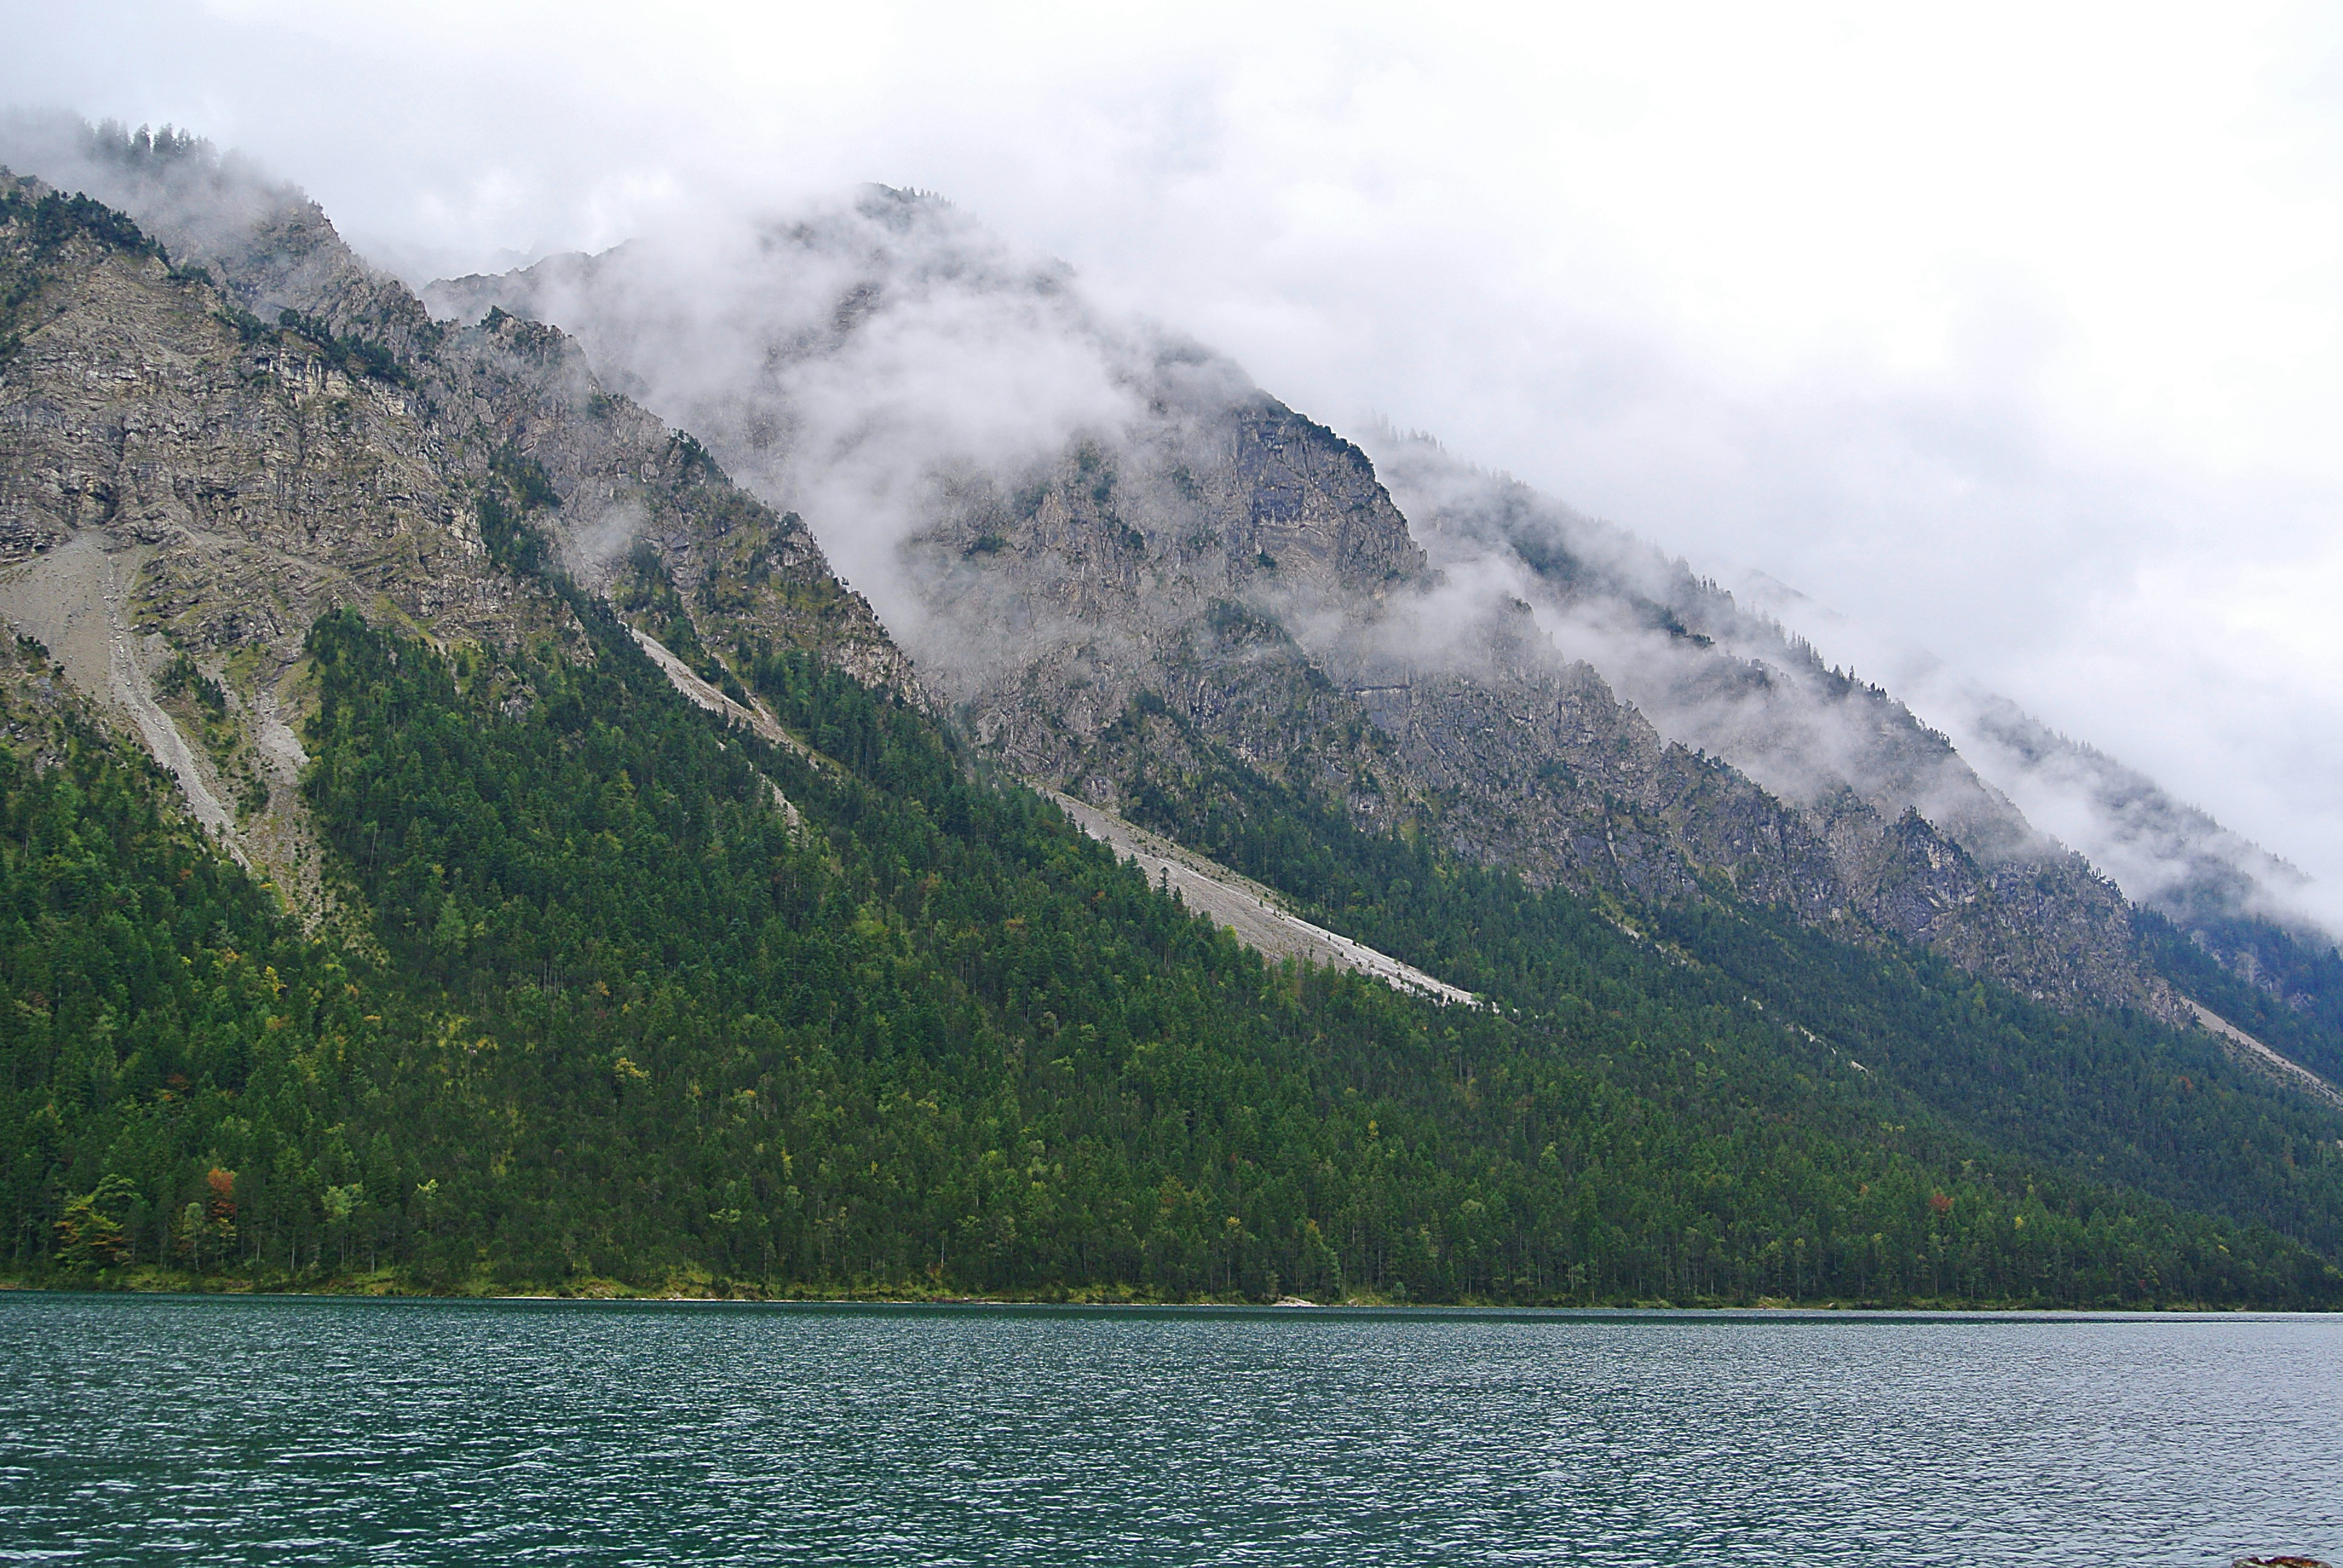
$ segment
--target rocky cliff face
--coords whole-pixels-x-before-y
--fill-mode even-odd
[[[1745,895],[1795,910],[1815,923],[1882,930],[1946,952],[1966,966],[2042,996],[2141,1004],[2177,1017],[2171,990],[2140,965],[2123,894],[2084,859],[2040,830],[1950,744],[1886,691],[1825,667],[1812,648],[1623,532],[1579,517],[1515,483],[1469,470],[1427,442],[1381,433],[1378,466],[1419,527],[1437,566],[1457,578],[1497,584],[1563,657],[1583,659],[1673,751],[1725,764],[1733,782],[1709,785],[1694,806],[1680,763],[1641,766],[1638,804],[1692,829],[1681,859],[1721,872]]]
[[[1774,617],[1803,601],[1769,583],[1755,608],[1622,530],[1577,514],[1513,481],[1467,467],[1424,438],[1380,428],[1371,442],[1381,472],[1445,568],[1499,577],[1550,613],[1560,644],[1584,651],[1670,737],[1731,761],[1776,797],[1813,810],[1838,791],[1851,791],[1884,820],[1915,811],[1961,849],[2012,918],[2034,924],[2088,910],[2087,926],[2066,933],[2086,972],[2116,961],[2124,910],[2105,872],[2139,906],[2167,917],[2234,973],[2304,1011],[2298,977],[2332,962],[2334,938],[2300,911],[2301,874],[2103,754],[2053,731],[2005,699],[1956,683],[1931,682],[1928,703],[1959,739],[1930,728],[1887,691],[1826,666],[1815,647]]]
[[[304,637],[318,615],[337,605],[491,651],[568,633],[570,614],[557,597],[498,565],[481,534],[482,500],[506,497],[582,581],[607,585],[615,560],[643,541],[669,579],[707,603],[710,635],[809,648],[878,685],[907,683],[910,668],[862,600],[840,588],[804,526],[735,489],[697,444],[598,384],[575,346],[552,328],[508,317],[447,331],[401,286],[362,266],[313,206],[288,193],[240,190],[230,224],[196,197],[224,176],[216,163],[159,171],[126,152],[121,183],[133,195],[176,177],[174,201],[155,200],[161,243],[108,207],[0,173],[0,615],[49,648],[73,688],[93,699],[176,777],[196,818],[313,911],[330,905],[299,801]]]

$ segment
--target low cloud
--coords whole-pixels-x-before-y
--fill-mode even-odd
[[[560,256],[508,277],[466,277],[426,291],[437,312],[472,317],[495,303],[557,323],[579,338],[600,372],[669,421],[703,437],[738,477],[775,505],[803,515],[840,571],[914,644],[922,604],[903,577],[902,545],[937,517],[940,486],[961,469],[1009,472],[1055,457],[1081,430],[1112,437],[1135,418],[1143,349],[1096,320],[1058,263],[1013,252],[940,199],[875,187],[784,215],[712,217],[593,256]]]

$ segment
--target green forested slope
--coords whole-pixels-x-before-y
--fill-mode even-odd
[[[2254,918],[2201,919],[2197,922],[2216,945],[2231,953],[2248,952],[2256,960],[2257,983],[2240,977],[2232,960],[2225,962],[2170,920],[2154,910],[2139,910],[2133,915],[2136,932],[2160,971],[2221,1016],[2332,1081],[2343,1081],[2343,953]]]
[[[9,739],[0,749],[0,1134],[8,1249],[15,1267],[37,1272],[49,1261],[83,1271],[131,1255],[134,1247],[211,1268],[226,1259],[231,1207],[323,1201],[322,1193],[276,1191],[285,1130],[335,1120],[347,1097],[347,1066],[378,1055],[379,1020],[367,1017],[367,968],[301,936],[266,891],[164,805],[176,791],[149,761],[63,701],[46,702],[35,678],[0,684],[0,710]],[[10,676],[46,668],[38,648],[21,645],[9,654]],[[238,1171],[233,1192],[216,1192],[206,1178],[214,1165]]]
[[[1788,1031],[1716,968],[1686,966],[1572,902],[1426,861],[1344,907],[1352,926],[1510,1002],[1509,1010],[1445,1011],[1353,978],[1272,969],[1148,889],[1028,791],[973,776],[926,720],[799,658],[743,651],[742,674],[833,763],[817,765],[718,729],[669,689],[600,608],[578,600],[593,658],[445,657],[340,615],[317,626],[310,799],[341,870],[377,917],[375,958],[307,940],[158,807],[166,785],[92,736],[44,769],[8,755],[0,841],[8,1014],[0,1023],[10,1267],[22,1277],[105,1282],[163,1265],[212,1278],[321,1283],[374,1267],[407,1286],[574,1288],[594,1279],[752,1289],[1264,1295],[1287,1291],[1526,1301],[1822,1299],[2327,1303],[2343,1292],[2324,1252],[2332,1178],[2312,1170],[2296,1210],[2254,1212],[2256,1166],[2204,1201],[2139,1194],[2059,1146],[2036,1150],[1922,1092],[1924,1079]],[[1334,836],[1294,807],[1301,854],[1362,886],[1406,846]],[[2224,1138],[2287,1133],[2247,1089],[2221,1079]],[[772,803],[769,779],[804,814],[801,834]]]
[[[2117,1181],[2197,1209],[2276,1227],[2333,1256],[2343,1245],[2343,1117],[2232,1062],[2214,1041],[2138,1015],[2066,1014],[1975,979],[1935,954],[1894,944],[1855,947],[1728,897],[1634,912],[1660,945],[1628,943],[1602,914],[1568,893],[1536,893],[1506,874],[1453,863],[1415,843],[1358,834],[1335,809],[1294,798],[1191,733],[1177,749],[1186,767],[1153,769],[1139,793],[1141,818],[1300,900],[1316,918],[1453,980],[1526,1009],[1564,1007],[1591,993],[1600,964],[1633,967],[1632,987],[1676,1009],[1759,1007],[1786,1059],[1818,1047],[1873,1081],[1874,1090],[1956,1134],[2077,1176]]]

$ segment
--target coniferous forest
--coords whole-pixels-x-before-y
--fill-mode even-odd
[[[2209,1042],[2143,1019],[2055,1013],[1919,953],[1837,946],[1763,910],[1717,902],[1640,921],[1350,826],[1230,760],[1147,797],[1144,815],[1292,896],[1319,919],[1477,990],[1487,1006],[1445,1009],[1351,975],[1264,962],[1083,837],[1040,796],[976,768],[927,717],[802,656],[743,647],[735,664],[812,756],[724,729],[675,693],[604,606],[573,595],[587,646],[442,652],[340,611],[315,626],[307,791],[344,914],[311,935],[173,812],[169,780],[94,726],[67,720],[43,762],[0,748],[0,949],[7,1269],[27,1281],[368,1289],[1388,1301],[2329,1305],[2343,1298],[2343,1160],[2330,1116],[2236,1070]]]

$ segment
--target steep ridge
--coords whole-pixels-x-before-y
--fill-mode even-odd
[[[1516,482],[1467,467],[1426,438],[1379,428],[1374,438],[1380,469],[1451,570],[1499,574],[1526,597],[1556,604],[1562,641],[1574,641],[1670,736],[1730,759],[1782,799],[1809,803],[1844,786],[1885,816],[1916,809],[1969,853],[2002,900],[2024,903],[2048,880],[2067,904],[2097,908],[2101,967],[2123,961],[2108,950],[2120,933],[2095,871],[2027,819],[1996,780],[2086,845],[2131,895],[2132,959],[2185,991],[2213,991],[2286,1029],[2290,1047],[2334,1071],[2343,1061],[2343,968],[2331,934],[2303,915],[2290,896],[2307,884],[2300,873],[2100,752],[2054,732],[2006,699],[1964,686],[1933,685],[1928,697],[1959,738],[1931,729],[1887,691],[1826,666],[1814,646],[1775,618],[1809,606],[1775,582],[1757,584],[1754,608],[1622,530],[1581,516]],[[2176,950],[2167,920],[2194,951]]]
[[[841,589],[804,528],[733,488],[697,445],[598,385],[575,346],[546,327],[506,317],[455,335],[436,327],[411,294],[357,263],[314,206],[286,192],[244,193],[248,230],[188,223],[180,251],[149,241],[110,212],[12,176],[0,183],[11,347],[0,389],[0,610],[59,649],[77,686],[133,719],[209,827],[316,912],[331,904],[298,789],[304,637],[319,613],[352,604],[456,647],[576,638],[570,610],[508,570],[498,550],[549,548],[581,578],[600,585],[628,542],[650,534],[699,588],[726,575],[728,623],[776,647],[809,648],[879,685],[909,680],[909,668],[860,598]],[[191,159],[197,191],[220,174],[196,152],[115,149],[132,187]],[[541,547],[512,536],[503,498],[543,507]]]
[[[1813,648],[1636,540],[1390,431],[1377,436],[1377,458],[1262,394],[1222,359],[1090,310],[1061,268],[1022,261],[940,203],[879,189],[851,207],[663,248],[649,242],[426,290],[457,319],[500,307],[565,323],[606,372],[699,430],[753,488],[805,512],[858,567],[961,732],[1007,767],[1121,809],[1193,772],[1172,718],[1267,774],[1383,830],[1421,831],[1469,858],[1641,908],[1725,889],[1862,943],[1885,939],[1929,946],[1974,971],[2062,1005],[2136,1008],[2183,1023],[2206,979],[2137,929],[2137,910],[2097,868],[2046,833],[1891,694],[1826,668]],[[940,352],[973,322],[999,357],[1076,388],[998,443],[872,436],[926,410],[893,367],[916,349]],[[2321,950],[2311,938],[2290,970],[2307,976]],[[930,424],[950,430],[963,411],[939,405]]]

